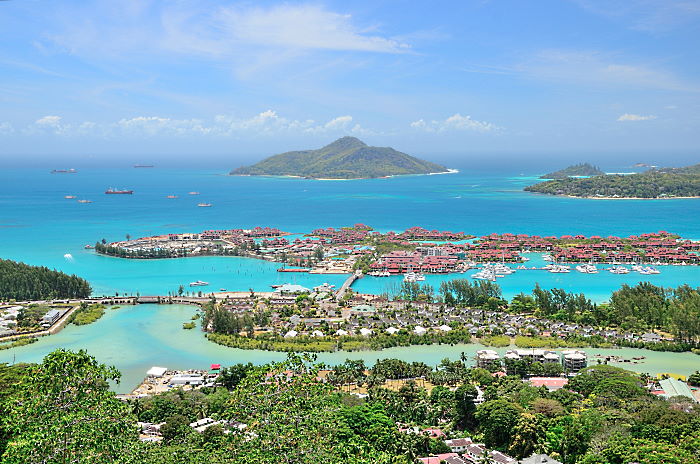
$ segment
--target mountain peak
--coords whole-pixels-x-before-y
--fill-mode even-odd
[[[367,147],[367,145],[359,139],[355,137],[349,136],[344,136],[325,146],[320,150],[325,150],[337,152],[350,150],[353,149]]]

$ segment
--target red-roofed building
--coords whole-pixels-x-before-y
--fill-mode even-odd
[[[530,386],[537,387],[545,386],[549,391],[557,390],[562,388],[568,384],[568,379],[563,377],[533,377],[529,379]]]
[[[443,454],[439,454],[435,456],[423,457],[419,458],[420,461],[425,464],[439,464],[449,458],[455,457],[459,457],[457,453],[445,453]]]

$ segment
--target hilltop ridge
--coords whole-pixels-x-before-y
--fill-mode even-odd
[[[556,171],[540,176],[541,179],[561,179],[569,177],[582,176],[595,176],[606,174],[596,166],[594,166],[588,163],[579,163],[581,164],[572,165],[562,170]]]

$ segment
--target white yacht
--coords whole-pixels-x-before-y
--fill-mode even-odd
[[[614,274],[628,274],[630,271],[627,267],[619,265],[617,265],[610,268],[610,272]]]
[[[553,273],[568,273],[571,271],[570,270],[569,266],[559,265],[553,265],[549,270],[548,272]]]
[[[488,280],[495,281],[496,279],[496,274],[491,270],[487,269],[483,269],[471,275],[472,280],[473,279],[484,280]]]
[[[593,274],[598,273],[598,270],[596,266],[592,264],[582,264],[576,266],[576,270],[579,272],[589,274]]]
[[[191,287],[204,286],[208,286],[209,284],[208,282],[197,280],[197,281],[189,283],[190,288]]]
[[[367,274],[374,277],[389,277],[390,275],[391,274],[387,271],[373,271]]]
[[[405,274],[404,275],[404,282],[416,282],[417,278],[417,275],[413,272],[409,272]]]

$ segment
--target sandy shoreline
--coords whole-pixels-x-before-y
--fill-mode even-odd
[[[249,177],[259,177],[282,178],[301,179],[325,181],[349,181],[360,180],[381,179],[385,179],[397,177],[412,176],[423,176],[451,174],[457,173],[460,171],[456,169],[448,169],[447,171],[421,174],[401,174],[378,177],[341,178],[321,178],[307,177],[295,175],[271,175],[231,174],[227,174],[232,176]]]
[[[689,199],[696,199],[700,198],[700,196],[669,197],[657,197],[653,198],[633,197],[610,197],[588,196],[559,195],[551,195],[556,196],[571,198],[582,199],[607,200],[666,200]]]

